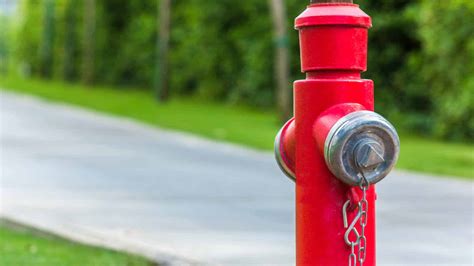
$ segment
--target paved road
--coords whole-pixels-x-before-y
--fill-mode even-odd
[[[67,236],[73,239],[138,252],[157,259],[166,259],[178,265],[191,264],[252,265],[292,265],[294,260],[294,235],[293,184],[283,177],[275,165],[271,154],[257,152],[225,144],[219,144],[186,135],[159,130],[126,120],[104,116],[81,110],[2,92],[0,96],[1,112],[1,215]],[[469,182],[429,177],[396,171],[378,187],[378,251],[379,265],[473,265],[473,183]]]

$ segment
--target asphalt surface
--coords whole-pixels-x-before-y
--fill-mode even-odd
[[[49,103],[33,98],[0,92],[1,117],[1,143],[0,216],[39,227],[76,240],[140,253],[152,258],[178,265],[190,264],[203,265],[294,265],[294,185],[280,173],[271,154],[205,140],[189,135],[156,129],[124,119],[116,118],[62,105]],[[378,265],[473,265],[473,182],[426,176],[397,171],[386,178],[378,187]]]

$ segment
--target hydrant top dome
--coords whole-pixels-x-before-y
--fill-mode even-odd
[[[367,28],[372,28],[372,23],[371,18],[355,4],[345,3],[334,3],[330,4],[312,4],[301,14],[295,19],[295,28],[297,29],[321,25],[349,25]]]

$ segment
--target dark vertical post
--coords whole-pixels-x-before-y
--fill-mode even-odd
[[[83,58],[82,79],[83,83],[88,85],[92,84],[94,79],[95,65],[95,42],[96,20],[96,4],[95,0],[84,0],[84,28],[83,51]]]
[[[171,20],[171,0],[159,0],[158,33],[157,48],[158,54],[157,58],[155,79],[156,95],[158,101],[164,102],[168,99],[169,95],[169,48]]]
[[[40,76],[45,78],[49,78],[52,76],[53,68],[53,55],[54,33],[55,24],[54,21],[54,12],[55,2],[52,0],[47,0],[44,2],[43,25],[43,30],[40,51]]]
[[[285,121],[289,119],[292,113],[291,104],[291,93],[289,77],[289,49],[287,29],[287,20],[285,4],[284,0],[268,0],[273,20],[274,34],[275,57],[274,58],[274,77],[276,84],[277,90],[276,92],[279,117],[281,121]]]
[[[71,81],[74,79],[76,72],[76,53],[77,49],[76,42],[76,25],[77,17],[76,19],[77,0],[69,0],[66,2],[65,13],[64,38],[64,56],[62,70],[62,75],[63,79],[67,81]]]

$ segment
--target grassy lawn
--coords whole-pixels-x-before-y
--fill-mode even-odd
[[[73,85],[55,82],[0,77],[0,87],[3,89],[40,96],[44,99],[68,103],[111,114],[132,118],[143,122],[161,127],[189,132],[212,139],[231,142],[264,150],[272,150],[273,140],[280,126],[273,112],[264,112],[243,107],[208,102],[192,99],[174,99],[165,104],[157,104],[150,92],[136,90],[101,87],[86,88],[79,85]],[[447,143],[414,136],[407,134],[401,134],[402,148],[398,168],[430,173],[456,176],[474,179],[474,144]]]
[[[29,266],[100,266],[149,266],[156,265],[143,258],[136,256],[98,248],[82,245],[24,227],[15,225],[0,219],[0,265]]]

